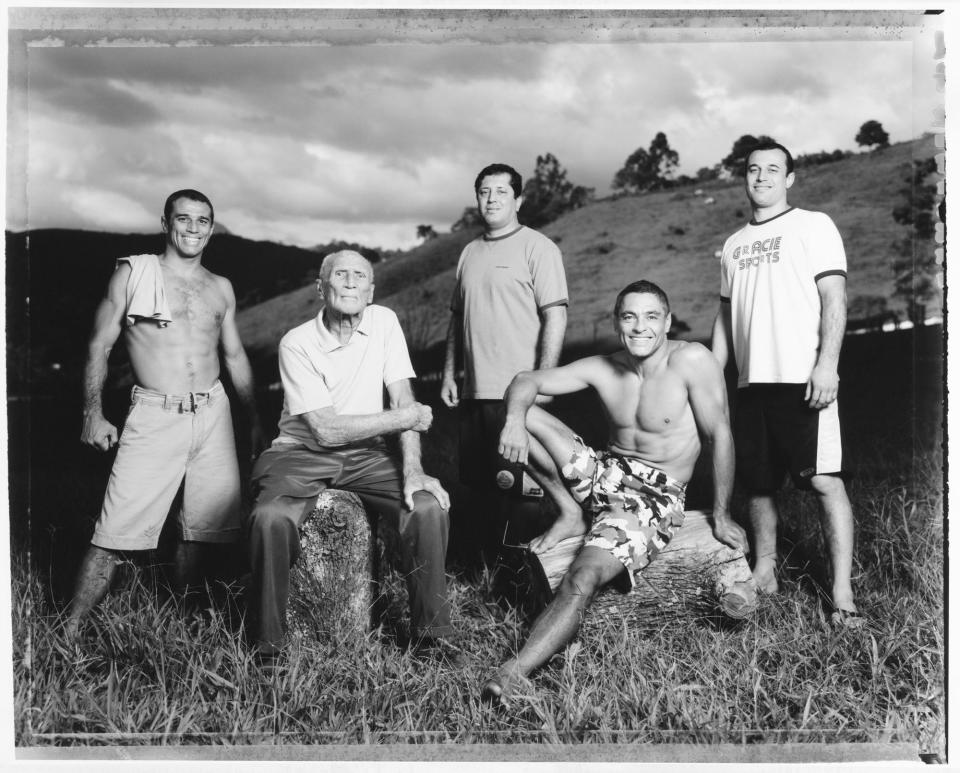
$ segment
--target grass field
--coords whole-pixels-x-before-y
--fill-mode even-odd
[[[405,593],[398,577],[387,578],[388,621],[366,639],[292,642],[286,672],[267,679],[256,669],[240,634],[242,607],[236,586],[216,585],[208,598],[188,605],[164,592],[158,552],[125,563],[118,588],[92,617],[81,650],[68,648],[60,633],[61,612],[77,559],[87,541],[110,460],[79,448],[73,429],[80,411],[53,401],[11,414],[11,492],[16,743],[20,746],[290,744],[517,744],[530,742],[588,744],[681,743],[910,743],[921,754],[944,754],[943,492],[939,329],[911,334],[848,338],[841,372],[856,475],[850,486],[858,527],[854,585],[871,625],[863,631],[834,631],[825,624],[820,588],[823,552],[812,501],[791,490],[783,494],[783,593],[764,599],[756,617],[727,627],[693,616],[668,624],[654,614],[643,627],[594,626],[536,675],[516,710],[505,713],[479,704],[479,685],[490,670],[521,643],[527,626],[517,613],[497,606],[490,592],[490,577],[460,562],[472,518],[465,495],[453,480],[453,417],[440,409],[425,448],[425,467],[449,484],[454,499],[450,573],[455,623],[463,633],[464,668],[422,660],[400,645],[405,629]],[[571,420],[586,423],[587,407],[572,407]],[[437,402],[427,385],[422,397]]]

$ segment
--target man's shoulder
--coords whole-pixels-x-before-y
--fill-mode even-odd
[[[795,213],[798,220],[803,220],[809,223],[824,225],[834,225],[833,217],[822,211],[796,208],[792,211]]]
[[[702,366],[706,358],[713,358],[712,352],[701,343],[692,341],[671,340],[667,341],[670,367],[681,367],[681,368]]]
[[[222,291],[228,293],[232,293],[233,289],[232,282],[227,278],[221,275],[215,273],[204,267],[205,277]]]
[[[316,325],[316,316],[290,329],[281,337],[279,345],[282,347],[294,347],[301,346],[317,336]]]
[[[748,222],[743,224],[739,227],[727,237],[724,243],[724,251],[729,246],[739,241],[744,233],[747,231],[750,226],[750,222]]]
[[[122,264],[127,264],[132,268],[144,267],[152,264],[159,267],[160,261],[160,256],[156,254],[148,253],[142,254],[123,256],[116,259],[116,266],[119,268]]]
[[[522,237],[527,243],[536,247],[560,251],[559,246],[551,239],[540,231],[527,226],[522,226],[517,235]]]
[[[364,310],[364,320],[370,322],[375,330],[381,331],[389,327],[399,325],[399,318],[395,311],[385,306],[377,304],[369,304]]]

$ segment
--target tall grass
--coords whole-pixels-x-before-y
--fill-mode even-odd
[[[577,641],[536,674],[509,713],[480,704],[478,687],[491,669],[522,643],[527,627],[516,611],[493,602],[489,575],[453,574],[450,589],[466,665],[427,660],[401,645],[406,612],[403,582],[389,574],[384,589],[393,623],[361,639],[293,640],[282,672],[262,674],[243,641],[237,587],[218,586],[199,605],[169,596],[150,567],[124,565],[125,583],[92,615],[81,646],[72,649],[62,637],[62,619],[40,577],[22,561],[13,564],[16,734],[17,745],[351,744],[724,742],[916,742],[919,752],[943,753],[943,535],[940,457],[935,449],[910,458],[918,474],[910,478],[890,474],[903,467],[905,452],[850,486],[858,524],[855,588],[871,625],[860,631],[830,629],[813,583],[823,554],[811,499],[787,494],[782,512],[787,534],[804,534],[786,554],[781,594],[764,598],[756,618],[720,628],[706,619],[680,618],[643,632],[621,625],[589,626]]]

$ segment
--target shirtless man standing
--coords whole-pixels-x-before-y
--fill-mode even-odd
[[[183,483],[183,502],[179,517],[182,537],[175,560],[175,584],[184,587],[195,578],[201,543],[230,543],[240,538],[240,482],[229,402],[220,380],[219,347],[231,381],[249,419],[253,452],[260,450],[262,434],[255,408],[252,373],[235,324],[236,301],[230,282],[201,266],[201,256],[213,232],[213,208],[207,196],[195,190],[179,190],[167,199],[161,223],[166,243],[163,255],[140,255],[119,259],[95,318],[85,367],[82,442],[104,452],[120,444],[89,550],[82,561],[66,626],[67,636],[76,637],[82,617],[102,599],[110,587],[120,551],[154,549],[168,512]],[[136,384],[122,435],[103,415],[102,394],[111,349],[123,332]]]
[[[623,349],[616,354],[588,357],[561,367],[518,374],[506,392],[507,413],[499,450],[506,459],[526,464],[534,456],[540,466],[551,462],[565,481],[572,499],[589,509],[592,516],[585,543],[558,588],[554,599],[533,624],[530,636],[518,655],[504,663],[482,687],[483,698],[507,704],[517,683],[561,649],[576,634],[582,614],[599,588],[622,576],[632,588],[636,576],[667,543],[683,522],[685,487],[692,473],[703,442],[711,446],[713,477],[713,531],[718,540],[747,552],[746,532],[730,518],[729,504],[734,472],[734,454],[722,371],[709,350],[700,344],[666,340],[672,321],[667,296],[657,285],[643,280],[630,284],[619,293],[614,308],[615,327]],[[605,408],[611,434],[607,451],[598,452],[590,448],[560,420],[534,404],[538,395],[566,395],[592,386]],[[563,539],[585,533],[580,516],[559,518],[533,547],[541,552]]]

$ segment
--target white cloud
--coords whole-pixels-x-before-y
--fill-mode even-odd
[[[131,223],[144,223],[152,219],[155,224],[155,230],[159,230],[160,212],[150,213],[140,202],[132,200],[126,196],[111,190],[87,188],[81,190],[74,188],[63,192],[61,198],[77,217],[84,221],[95,225],[95,229],[122,231],[131,231]]]
[[[514,164],[525,176],[532,172],[536,156],[551,151],[566,168],[570,179],[606,195],[611,178],[629,154],[664,130],[687,175],[718,162],[741,134],[769,134],[802,152],[855,148],[854,135],[864,120],[879,119],[895,141],[911,138],[936,100],[931,79],[916,77],[917,49],[932,52],[932,33],[918,45],[873,40],[744,42],[662,43],[550,43],[158,48],[52,48],[31,50],[28,180],[29,223],[103,229],[129,215],[121,230],[153,229],[166,193],[180,187],[196,187],[210,195],[224,224],[239,235],[311,245],[338,237],[386,247],[413,244],[416,224],[429,223],[444,231],[472,201],[472,180],[481,166],[496,160]],[[21,201],[8,201],[11,228],[28,223]],[[115,196],[110,213],[92,205],[111,190]],[[14,165],[8,191],[23,188]]]

